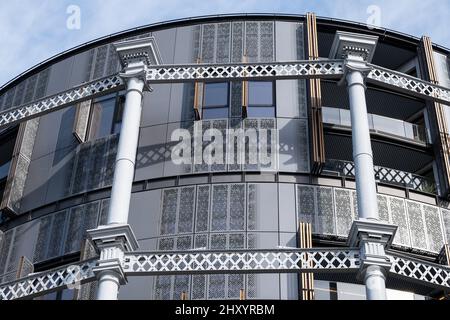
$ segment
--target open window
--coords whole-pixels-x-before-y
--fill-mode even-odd
[[[110,135],[119,133],[121,128],[123,111],[125,102],[125,98],[122,92],[119,92],[101,97],[100,97],[90,101],[84,101],[77,106],[77,112],[74,124],[73,132],[77,139],[82,143],[99,139]]]

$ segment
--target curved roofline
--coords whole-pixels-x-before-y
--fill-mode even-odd
[[[18,75],[0,87],[0,93],[17,84],[30,74],[41,70],[52,64],[62,60],[70,56],[89,49],[104,42],[107,40],[117,38],[126,35],[131,35],[135,33],[139,33],[148,29],[159,29],[186,25],[192,22],[199,23],[214,20],[221,20],[227,18],[233,18],[242,19],[246,18],[257,19],[279,18],[292,19],[305,19],[307,15],[301,14],[273,13],[230,13],[228,14],[223,14],[199,16],[189,17],[158,22],[124,30],[114,33],[89,41],[56,54],[33,66]],[[367,24],[348,20],[318,16],[317,17],[318,22],[342,24],[360,28],[367,28]],[[410,41],[417,42],[421,39],[412,35],[381,27],[377,27],[372,29],[384,34],[399,37]],[[450,53],[450,49],[440,45],[433,43],[433,47]]]

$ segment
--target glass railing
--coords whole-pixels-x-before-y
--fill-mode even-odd
[[[433,179],[395,169],[378,166],[374,166],[375,179],[379,182],[396,186],[400,186],[417,191],[435,194],[436,192],[436,185]],[[322,172],[325,174],[338,175],[336,176],[355,178],[355,166],[353,162],[349,161],[329,159],[326,162]]]
[[[369,128],[374,131],[413,140],[422,143],[427,143],[427,139],[425,127],[420,125],[410,123],[400,120],[372,114],[368,114]],[[327,107],[323,107],[322,110],[324,123],[347,127],[351,127],[350,114],[350,110]]]

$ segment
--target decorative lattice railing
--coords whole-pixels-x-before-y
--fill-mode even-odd
[[[425,177],[406,172],[400,170],[377,166],[374,166],[374,172],[376,180],[383,183],[401,186],[414,190],[423,192],[434,193],[436,189],[436,185],[432,180]],[[349,161],[328,159],[323,170],[326,172],[331,172],[339,174],[340,176],[355,178],[355,166],[353,162]]]
[[[274,62],[269,63],[207,64],[175,65],[164,65],[152,67],[147,70],[146,78],[148,83],[166,83],[189,82],[202,80],[207,81],[223,80],[228,81],[244,79],[250,80],[301,79],[321,78],[332,79],[341,78],[344,74],[344,60],[334,60],[322,59],[314,61]],[[20,106],[10,106],[4,111],[0,113],[0,127],[10,125],[20,121],[25,121],[94,97],[109,91],[118,90],[124,86],[123,80],[117,75],[108,77],[90,82],[69,90]],[[369,65],[372,69],[369,74],[367,80],[378,85],[384,86],[392,90],[401,92],[442,103],[450,103],[450,90],[446,88],[394,71],[373,65]]]
[[[310,272],[314,273],[323,272],[357,272],[359,268],[359,249],[341,248],[329,249],[321,248],[319,249],[299,249],[214,251],[154,252],[144,252],[126,253],[122,263],[123,270],[127,276],[142,276],[192,274],[237,273],[293,273]],[[67,288],[78,288],[82,284],[96,280],[93,270],[97,263],[97,259],[90,259],[78,263],[30,275],[24,278],[0,285],[0,300],[29,299]],[[450,290],[450,268],[445,266],[422,261],[404,256],[389,253],[388,257],[392,264],[390,271],[391,276],[417,282],[429,287],[444,290]]]

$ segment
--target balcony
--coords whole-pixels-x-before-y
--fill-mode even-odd
[[[394,169],[378,166],[374,166],[374,171],[376,182],[397,186],[399,186],[413,190],[432,194],[436,194],[436,185],[433,179]],[[355,178],[355,166],[353,162],[341,160],[328,159],[323,169],[323,174],[335,175],[342,177]]]
[[[372,114],[368,114],[370,130],[374,133],[382,134],[409,140],[421,144],[427,144],[427,139],[426,130],[424,126],[411,123],[400,120]],[[349,110],[329,107],[322,107],[323,119],[323,123],[335,126],[350,128],[351,127],[350,112]]]

